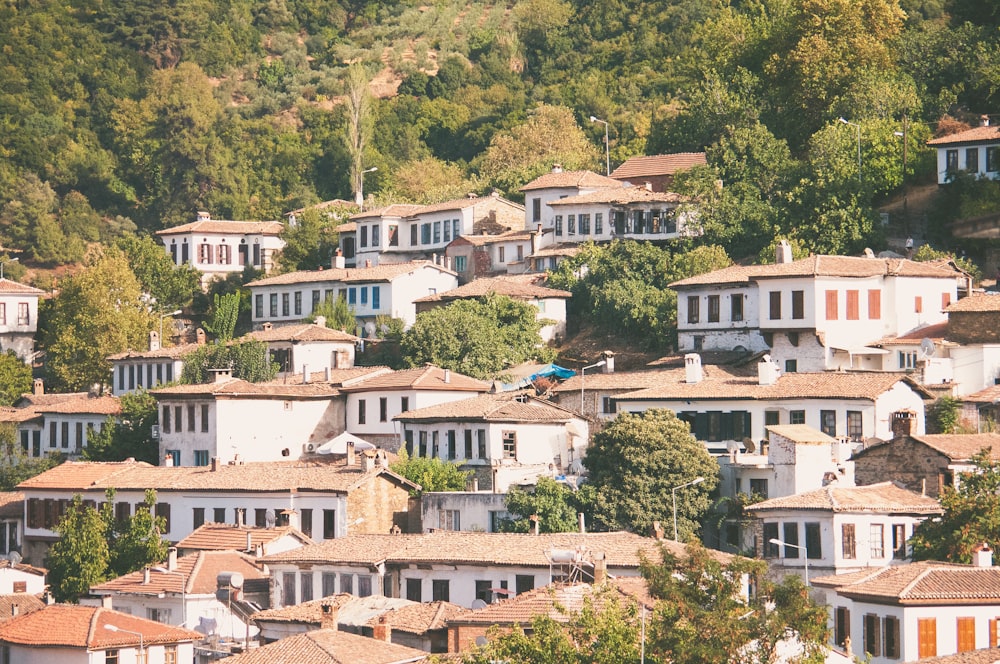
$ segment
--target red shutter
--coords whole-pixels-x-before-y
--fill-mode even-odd
[[[846,301],[847,309],[846,316],[847,320],[859,320],[859,291],[855,290],[848,290],[846,293]]]
[[[868,316],[870,320],[879,320],[881,317],[881,290],[868,290]]]
[[[838,292],[834,290],[826,290],[826,320],[837,320],[838,316]]]

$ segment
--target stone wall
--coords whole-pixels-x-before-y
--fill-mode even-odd
[[[357,487],[350,492],[347,499],[347,509],[348,515],[347,534],[367,533],[382,534],[389,534],[395,524],[404,532],[408,532],[410,527],[408,515],[409,503],[408,490],[384,476],[378,476]],[[359,519],[364,519],[359,523],[354,523]]]
[[[975,312],[954,311],[950,313],[947,328],[947,340],[962,344],[991,343],[1000,343],[1000,312],[995,311]]]
[[[855,458],[855,481],[857,485],[870,485],[889,480],[901,483],[908,489],[919,493],[924,490],[931,497],[938,497],[944,484],[950,482],[950,474],[948,470],[949,459],[941,453],[908,437],[900,438],[868,448]]]

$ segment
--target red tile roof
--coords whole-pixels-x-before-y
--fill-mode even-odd
[[[120,353],[110,355],[106,358],[110,361],[129,359],[135,358],[140,359],[148,358],[149,359],[159,358],[178,359],[198,349],[201,344],[195,343],[189,343],[172,346],[161,347],[155,350],[130,350]]]
[[[360,392],[390,390],[419,390],[487,392],[490,388],[489,383],[452,371],[445,370],[435,366],[429,365],[422,367],[397,371],[380,375],[343,388],[343,392]]]
[[[422,205],[410,204],[391,204],[384,207],[366,210],[351,216],[351,220],[376,219],[386,217],[397,217],[402,218],[407,217],[422,208]]]
[[[381,616],[372,618],[369,622],[369,626],[375,626],[383,618],[392,630],[419,635],[425,634],[429,631],[442,629],[446,628],[449,620],[465,612],[466,608],[447,602],[436,601],[415,603],[387,611]]]
[[[312,271],[297,271],[260,279],[244,284],[248,288],[253,287],[326,282],[357,283],[388,282],[406,275],[411,275],[417,271],[429,267],[450,274],[455,274],[443,266],[429,261],[414,261],[405,263],[381,264],[372,267],[340,268]]]
[[[275,326],[268,330],[256,330],[245,335],[240,340],[252,340],[265,342],[288,341],[292,342],[329,341],[356,342],[357,336],[315,324],[294,324]]]
[[[573,188],[582,189],[605,188],[621,188],[625,186],[621,182],[590,171],[559,171],[545,174],[521,187],[520,191],[525,191],[550,188]]]
[[[752,513],[779,510],[815,510],[839,513],[891,513],[942,514],[943,510],[937,500],[908,490],[889,481],[865,486],[853,487],[840,487],[836,485],[829,485],[821,489],[788,496],[770,499],[745,507],[747,511]]]
[[[41,598],[35,595],[26,593],[16,593],[7,595],[0,595],[0,622],[6,622],[19,615],[26,614],[43,608],[47,605]],[[16,607],[17,615],[14,614],[15,608]]]
[[[19,518],[23,518],[24,500],[24,494],[21,492],[0,492],[0,517],[10,518],[12,517]]]
[[[429,654],[423,651],[333,629],[320,629],[284,638],[272,643],[226,659],[227,664],[399,664],[424,661]]]
[[[923,658],[919,660],[919,664],[1000,664],[1000,648],[988,648],[950,655],[937,657]]]
[[[410,213],[409,217],[414,217],[435,212],[455,210],[461,210],[470,207],[480,206],[484,203],[489,203],[491,208],[500,205],[505,205],[523,213],[524,207],[518,204],[498,196],[490,196],[488,197],[466,197],[423,206],[416,210]]]
[[[392,419],[404,422],[469,421],[480,422],[543,423],[568,423],[575,417],[573,413],[563,408],[533,397],[524,397],[523,402],[516,393],[485,394],[474,398],[439,404],[402,413]]]
[[[38,395],[23,395],[14,407],[0,409],[0,422],[25,422],[41,416],[46,413],[59,414],[72,414],[105,416],[121,414],[119,398],[110,395],[97,397],[92,397],[85,393],[70,393],[68,394]]]
[[[39,295],[44,294],[44,291],[3,277],[0,281],[0,294],[16,294]]]
[[[641,187],[630,187],[621,189],[605,189],[583,194],[571,196],[551,201],[547,204],[551,207],[586,204],[597,204],[620,205],[636,203],[652,203],[675,204],[688,200],[688,198],[679,194],[671,192],[654,192]]]
[[[285,225],[278,221],[246,221],[214,220],[210,219],[197,221],[162,230],[155,232],[160,236],[165,236],[189,233],[253,234],[278,236],[283,230]]]
[[[947,313],[962,312],[993,312],[1000,311],[1000,294],[996,293],[989,293],[987,294],[978,294],[963,298],[951,303],[945,310]]]
[[[671,175],[681,170],[685,170],[693,166],[706,164],[706,154],[702,152],[686,152],[661,155],[630,157],[610,174],[611,178],[621,180],[653,176]]]
[[[254,550],[259,546],[265,546],[287,536],[297,539],[304,544],[314,544],[313,540],[300,531],[288,526],[270,528],[209,522],[200,526],[176,544],[177,548],[183,550],[243,551]],[[250,540],[250,547],[247,546],[248,536]]]
[[[833,588],[843,596],[881,603],[909,605],[990,604],[1000,604],[1000,567],[982,567],[934,562],[916,562],[843,575],[835,575],[816,578],[812,581],[814,585]]]
[[[581,249],[580,245],[575,243],[558,243],[540,249],[532,253],[531,257],[536,258],[554,256],[564,256],[569,257],[577,255]]]
[[[142,634],[142,642],[146,645],[173,644],[198,640],[203,637],[198,632],[171,626],[100,607],[56,604],[29,613],[20,615],[0,625],[0,642],[32,646],[56,646],[102,650],[110,648],[135,647],[140,646],[140,637],[135,632]],[[118,627],[119,631],[108,630],[107,625]]]
[[[275,381],[255,383],[236,378],[229,378],[208,383],[175,385],[153,389],[149,392],[157,397],[166,396],[213,396],[217,398],[264,398],[268,397],[295,398],[329,398],[340,393],[334,385],[321,381],[302,383],[301,378],[297,381],[279,379]]]
[[[980,434],[928,434],[911,436],[912,439],[922,443],[940,452],[954,461],[968,461],[977,453],[986,448],[991,448],[991,457],[1000,460],[1000,433],[982,433]]]
[[[953,144],[976,142],[1000,142],[1000,127],[996,126],[980,126],[944,136],[932,139],[926,142],[928,146],[941,146]]]
[[[956,345],[949,342],[945,339],[948,329],[948,321],[942,321],[942,322],[919,327],[900,335],[886,337],[876,342],[869,344],[871,346],[904,345],[911,345],[921,342],[924,338],[929,339],[940,345]]]
[[[527,241],[531,239],[532,231],[522,230],[512,230],[497,234],[483,234],[465,235],[461,236],[454,241],[460,244],[464,243],[475,246],[484,246],[503,242],[522,241]]]
[[[157,595],[161,593],[213,594],[217,588],[217,577],[222,572],[238,572],[246,579],[267,579],[268,575],[257,562],[256,558],[240,552],[224,550],[220,551],[202,551],[177,558],[177,568],[172,571],[160,571],[152,567],[167,569],[166,563],[150,566],[148,583],[145,570],[133,572],[91,587],[91,592],[95,594],[120,594]]]
[[[435,302],[449,302],[458,299],[485,297],[490,294],[504,295],[516,299],[537,299],[554,298],[567,299],[573,296],[571,292],[537,285],[525,279],[514,279],[507,277],[494,277],[477,279],[455,289],[417,299],[414,303]]]

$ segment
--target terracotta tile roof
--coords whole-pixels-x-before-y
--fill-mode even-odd
[[[118,594],[155,595],[162,593],[184,593],[201,595],[214,594],[217,588],[217,577],[222,572],[238,572],[246,579],[267,579],[268,575],[258,564],[255,557],[236,551],[202,551],[177,558],[176,573],[156,570],[151,568],[158,567],[167,568],[166,562],[150,566],[148,584],[145,580],[145,571],[141,570],[92,586],[90,591],[95,594]]]
[[[359,392],[389,390],[422,390],[487,392],[491,388],[488,383],[453,371],[447,372],[447,382],[445,382],[446,370],[428,364],[428,366],[396,371],[380,375],[341,389],[346,392]]]
[[[433,630],[446,629],[448,621],[457,616],[466,612],[464,607],[447,602],[440,601],[415,603],[390,610],[378,617],[373,618],[368,622],[369,626],[376,626],[382,617],[393,631],[398,631],[412,634],[421,635]]]
[[[40,406],[51,405],[65,401],[87,396],[87,392],[75,392],[73,393],[49,393],[41,394],[27,393],[23,394],[14,405],[18,408],[29,405]]]
[[[347,369],[329,369],[329,380],[327,380],[327,370],[315,372],[309,372],[311,383],[324,383],[337,388],[351,385],[379,376],[392,373],[392,369],[385,366],[358,366]],[[283,385],[298,384],[302,383],[303,374],[299,373],[293,374],[289,373],[266,384]]]
[[[0,294],[18,294],[39,295],[44,294],[45,291],[8,279],[2,278],[0,281]]]
[[[571,584],[555,584],[541,587],[508,599],[503,599],[480,609],[467,610],[449,620],[450,625],[492,624],[507,625],[529,625],[536,616],[545,615],[558,622],[568,622],[570,617],[583,609],[588,598],[594,603],[594,607],[598,609],[613,598],[621,603],[637,603],[653,609],[655,602],[648,593],[644,579],[640,577],[634,580],[616,579],[610,580],[603,586],[595,586],[589,583]],[[602,589],[608,590],[608,594],[601,593]]]
[[[268,528],[208,522],[200,526],[176,544],[178,549],[187,550],[222,550],[237,551],[256,550],[256,546],[266,546],[286,536],[290,536],[299,540],[304,544],[314,544],[313,540],[303,533],[289,526]],[[250,539],[250,547],[247,546],[248,535]]]
[[[17,593],[6,595],[0,595],[0,623],[8,621],[15,617],[14,612],[14,607],[17,607],[17,615],[23,615],[44,608],[47,604],[38,596],[26,593]]]
[[[978,452],[986,448],[991,448],[991,454],[993,459],[1000,459],[1000,433],[982,433],[980,434],[928,434],[911,436],[912,439],[921,442],[945,455],[954,461],[968,461]]]
[[[865,486],[851,487],[827,486],[821,489],[767,500],[748,506],[746,510],[752,512],[762,512],[774,510],[817,510],[841,513],[891,513],[942,514],[943,510],[937,500],[908,490],[889,481]]]
[[[146,358],[150,359],[161,358],[178,359],[196,350],[201,345],[196,343],[188,343],[165,347],[154,350],[143,350],[141,351],[131,350],[107,356],[108,361],[122,360],[135,358],[140,359]]]
[[[978,392],[961,397],[961,401],[972,403],[991,404],[1000,400],[1000,385],[994,384]]]
[[[5,560],[0,560],[0,569],[14,569],[18,571],[39,576],[45,576],[48,572],[46,568],[37,567],[24,563],[13,563],[12,561],[4,559]]]
[[[466,244],[474,246],[484,246],[506,242],[524,241],[526,242],[530,240],[532,235],[532,231],[522,230],[512,230],[497,234],[481,234],[463,235],[452,242],[457,245]]]
[[[669,285],[674,288],[719,284],[747,283],[752,280],[776,278],[823,276],[840,277],[858,277],[891,276],[933,278],[957,278],[961,273],[949,266],[927,262],[918,262],[905,259],[817,255],[787,263],[746,266],[733,266],[684,279]]]
[[[49,405],[35,407],[35,411],[39,413],[117,415],[121,413],[120,400],[116,396],[107,395],[96,397],[90,397],[85,395],[74,399],[70,399]]]
[[[356,627],[362,627],[391,611],[420,604],[406,599],[372,595],[365,597],[358,597],[348,593],[342,593],[318,599],[304,602],[296,605],[260,611],[251,616],[256,623],[294,623],[318,627],[322,626],[323,618],[323,607],[328,606],[337,607],[337,625]]]
[[[424,206],[413,204],[397,204],[399,203],[364,211],[350,216],[351,220],[376,219],[386,217],[397,217],[401,218],[408,217],[419,210]]]
[[[449,302],[458,299],[483,297],[493,293],[518,299],[570,298],[573,294],[567,291],[549,288],[537,285],[522,279],[511,279],[506,277],[478,278],[455,289],[441,293],[427,296],[414,300],[415,303],[432,302]]]
[[[919,664],[1000,664],[1000,648],[988,648],[950,655],[937,657],[923,658],[919,660]]]
[[[202,635],[197,632],[167,625],[100,607],[59,604],[54,604],[30,613],[20,615],[0,625],[0,642],[32,646],[57,646],[98,650],[120,647],[137,647],[141,644],[138,635],[129,632],[142,633],[142,641],[147,645],[189,642],[201,639]],[[120,631],[107,630],[108,624],[118,627]]]
[[[357,224],[354,222],[347,222],[342,224],[341,224],[335,228],[336,232],[339,234],[354,233],[357,229]]]
[[[996,142],[1000,141],[1000,127],[996,126],[980,126],[926,141],[928,146],[940,146],[952,144],[974,142]]]
[[[23,517],[24,499],[24,493],[13,491],[11,492],[0,492],[0,517],[6,518],[17,517]]]
[[[308,546],[263,557],[264,562],[269,564],[273,563],[336,564],[345,563],[375,565],[380,564],[403,546],[407,540],[422,537],[421,535],[353,534],[345,537],[332,539]]]
[[[662,155],[638,156],[629,158],[611,173],[610,177],[614,179],[625,180],[647,176],[671,175],[681,170],[685,170],[693,166],[706,164],[706,154],[702,152],[685,152]]]
[[[320,625],[322,621],[322,606],[333,606],[339,609],[351,600],[354,596],[347,593],[342,593],[283,607],[262,610],[255,613],[250,617],[256,622],[299,623],[310,625]]]
[[[381,264],[371,267],[343,268],[334,268],[325,270],[292,272],[256,280],[246,284],[245,287],[253,287],[328,282],[353,283],[388,282],[426,267],[431,267],[445,273],[454,274],[453,271],[430,261],[413,261],[404,263],[388,264]]]
[[[869,346],[913,345],[920,343],[924,338],[929,339],[939,345],[956,345],[949,342],[945,339],[948,329],[948,321],[942,321],[942,322],[919,327],[900,335],[885,337],[876,342],[870,343]]]
[[[534,397],[526,396],[524,401],[520,400],[517,394],[507,393],[482,395],[474,398],[448,402],[405,412],[392,419],[404,422],[464,421],[485,422],[542,423],[568,423],[575,417],[572,412]]]
[[[585,389],[600,390],[625,390],[634,391],[658,385],[672,377],[668,372],[656,370],[648,371],[621,372],[603,373],[587,373],[583,380]],[[571,392],[579,392],[581,387],[581,377],[577,374],[552,388],[552,392],[556,393]]]
[[[576,188],[580,189],[595,188],[620,188],[625,187],[621,182],[590,171],[560,171],[547,173],[533,180],[521,187],[519,191],[525,191],[550,188]]]
[[[170,396],[207,396],[236,398],[240,397],[321,398],[327,398],[338,395],[339,391],[334,385],[321,380],[303,384],[300,376],[297,381],[285,379],[259,383],[252,383],[241,379],[231,378],[209,383],[176,385],[149,390],[154,397]]]
[[[807,425],[801,424],[791,424],[787,425],[771,425],[764,427],[770,432],[784,437],[796,443],[803,444],[821,444],[828,445],[836,442],[836,439],[826,434]]]
[[[542,257],[559,256],[572,257],[579,253],[580,249],[580,245],[575,243],[558,243],[540,249],[531,254],[531,257],[538,258]]]
[[[424,661],[428,656],[427,652],[334,629],[320,629],[285,638],[225,660],[228,664],[399,664]]]
[[[942,605],[947,604],[1000,604],[1000,567],[981,567],[925,561],[867,570],[867,574],[834,575],[816,578],[813,584],[836,589],[837,593],[847,597],[905,605],[920,604]]]
[[[945,310],[947,313],[962,312],[993,312],[1000,311],[1000,294],[994,293],[988,294],[978,294],[960,299],[950,304]]]
[[[197,221],[162,230],[155,232],[160,236],[165,236],[189,233],[251,234],[272,235],[277,236],[284,230],[284,225],[278,221],[246,221],[216,220],[211,219]]]
[[[466,197],[423,206],[409,215],[411,217],[443,211],[455,210],[459,210],[480,205],[484,203],[489,203],[505,205],[523,213],[524,207],[518,204],[498,196],[490,196],[486,197]]]
[[[21,490],[103,490],[111,487],[120,490],[144,490],[152,487],[158,491],[228,491],[261,492],[313,491],[348,492],[381,474],[409,489],[417,486],[386,469],[380,468],[364,473],[358,465],[347,467],[342,460],[311,460],[307,461],[262,462],[238,464],[223,464],[214,472],[210,466],[152,466],[143,462],[84,462],[68,461],[18,485]]]
[[[587,193],[554,200],[547,203],[551,207],[557,207],[571,205],[592,204],[625,205],[635,203],[652,203],[675,204],[688,200],[688,198],[679,194],[671,192],[654,192],[641,187],[630,187],[619,189],[605,189]]]
[[[847,372],[831,371],[808,373],[782,373],[773,385],[760,385],[757,376],[739,368],[702,365],[703,379],[696,383],[687,383],[685,369],[673,369],[663,372],[663,379],[651,387],[617,396],[622,400],[648,401],[688,399],[719,400],[737,399],[763,401],[794,398],[834,398],[874,400],[902,381],[917,388],[904,374],[888,372]],[[588,375],[585,386],[592,386]]]
[[[355,342],[358,338],[354,335],[315,324],[294,324],[290,325],[273,326],[270,330],[257,330],[244,335],[241,340],[252,340],[265,342],[288,341],[292,342],[331,341]]]

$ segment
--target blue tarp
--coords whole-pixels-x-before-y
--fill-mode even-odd
[[[531,386],[534,380],[540,377],[553,377],[561,381],[568,379],[577,373],[573,370],[567,369],[554,364],[550,363],[538,371],[525,378],[520,379],[515,383],[502,383],[498,384],[502,391],[510,391],[524,389]]]

